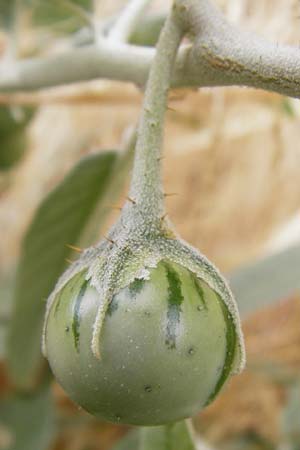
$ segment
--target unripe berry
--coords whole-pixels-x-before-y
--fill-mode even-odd
[[[107,308],[99,341],[101,359],[94,355],[91,346],[95,322],[99,306],[103,301],[96,288],[91,285],[85,269],[75,275],[57,292],[49,311],[45,332],[45,344],[50,365],[56,377],[72,399],[92,414],[109,421],[137,425],[156,425],[176,421],[194,415],[214,398],[232,371],[239,349],[239,340],[233,318],[220,295],[188,269],[168,260],[161,260],[155,268],[150,269],[149,279],[136,279],[113,296]]]

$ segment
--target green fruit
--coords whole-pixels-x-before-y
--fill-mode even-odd
[[[91,348],[93,329],[98,308],[103,300],[87,278],[86,269],[71,277],[57,293],[50,307],[45,328],[45,344],[50,365],[56,377],[71,398],[87,411],[109,421],[137,425],[158,425],[176,421],[194,415],[213,399],[231,373],[238,346],[238,340],[233,319],[221,297],[203,281],[185,267],[165,259],[160,261],[155,268],[150,269],[150,279],[136,279],[113,296],[105,315],[99,345],[101,349],[101,359],[95,356]]]

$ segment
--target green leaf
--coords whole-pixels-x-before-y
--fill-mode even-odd
[[[9,168],[19,161],[25,150],[27,145],[26,132],[26,128],[34,113],[34,109],[27,107],[25,108],[0,106],[0,170],[5,170]]]
[[[283,97],[283,98],[280,105],[284,113],[291,118],[297,117],[296,116],[295,111],[293,107],[292,99],[291,99],[287,97]]]
[[[60,185],[49,194],[41,204],[36,213],[32,223],[25,236],[16,281],[16,286],[13,315],[8,335],[8,346],[7,355],[8,365],[13,381],[18,387],[30,389],[35,383],[43,364],[40,346],[46,300],[53,288],[58,278],[67,265],[66,260],[69,256],[71,251],[67,244],[76,245],[82,232],[93,213],[100,199],[104,196],[113,176],[117,152],[111,151],[101,153],[84,159],[73,169]]]
[[[155,427],[146,427],[141,429],[141,433],[139,450],[186,450],[196,450],[196,446],[189,430],[186,421],[178,422],[177,423],[163,426]]]
[[[1,449],[6,450],[47,450],[55,433],[54,412],[54,407],[49,388],[44,386],[33,394],[21,395],[13,395],[8,398],[1,401],[0,410]]]
[[[50,27],[54,26],[61,25],[60,30],[62,32],[70,33],[75,31],[86,24],[87,20],[85,16],[86,12],[92,11],[93,5],[93,0],[27,0],[27,4],[32,8],[32,20],[34,25]]]
[[[131,431],[114,446],[112,450],[138,450],[139,440],[139,430],[135,429]]]
[[[99,229],[103,226],[108,215],[111,211],[111,207],[117,200],[123,188],[133,161],[136,138],[136,133],[133,133],[131,137],[128,141],[125,150],[121,153],[117,159],[113,169],[113,173],[111,175],[111,180],[106,189],[104,195],[101,196],[95,206],[93,213],[88,220],[80,237],[79,244],[80,247],[84,248],[92,244],[98,239],[99,233]]]
[[[16,131],[23,130],[25,126],[26,126],[33,116],[36,108],[30,107],[22,107],[16,106],[12,107],[4,106],[0,106],[0,139],[13,135]]]
[[[1,289],[0,304],[0,359],[3,359],[5,354],[5,346],[7,330],[11,314],[11,310],[13,290],[14,273],[9,274],[11,275],[5,277],[1,275],[0,282]]]
[[[300,379],[299,379],[289,387],[287,404],[283,411],[282,422],[283,438],[285,442],[290,444],[288,448],[299,448],[300,446],[300,388]]]
[[[151,14],[144,17],[142,19],[137,25],[133,33],[130,37],[130,43],[137,45],[149,46],[150,47],[156,45],[158,38],[166,19],[166,14],[159,13],[161,14],[155,13],[157,14]]]
[[[9,0],[0,0],[0,25],[6,29],[10,29],[13,24],[15,12],[15,1],[13,0],[7,1]]]
[[[271,305],[282,299],[286,298],[291,295],[300,290],[300,279],[299,275],[300,259],[300,246],[296,245],[276,254],[267,257],[247,266],[240,268],[230,275],[229,279],[232,290],[237,300],[240,312],[244,316],[253,313],[261,308]]]

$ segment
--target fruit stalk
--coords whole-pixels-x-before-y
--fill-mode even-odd
[[[161,152],[163,137],[164,123],[168,92],[170,85],[171,75],[177,52],[180,43],[184,32],[179,21],[178,6],[175,2],[158,41],[156,54],[151,68],[146,88],[142,112],[138,130],[134,164],[129,197],[134,200],[135,210],[143,211],[152,222],[155,218],[159,220],[163,214],[164,210],[164,199],[162,187],[161,166]]]

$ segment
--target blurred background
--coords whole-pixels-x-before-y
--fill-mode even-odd
[[[201,444],[213,449],[271,449],[300,450],[300,293],[300,251],[297,247],[300,237],[300,107],[298,100],[256,90],[232,87],[211,89],[171,91],[166,124],[164,174],[166,192],[178,194],[167,198],[167,210],[181,236],[204,253],[224,272],[229,274],[243,317],[248,359],[247,368],[243,374],[231,380],[217,400],[194,420]],[[132,84],[101,80],[39,92],[0,95],[0,358],[0,450],[108,450],[127,432],[127,428],[100,423],[71,403],[56,383],[51,383],[51,396],[45,405],[54,404],[54,413],[44,409],[39,396],[31,403],[32,411],[27,409],[25,392],[15,403],[8,405],[9,396],[14,390],[5,362],[5,336],[12,303],[11,289],[20,255],[22,239],[40,202],[64,177],[83,156],[105,149],[119,148],[128,127],[135,124],[139,116],[142,98],[142,92]],[[300,3],[296,0],[215,0],[229,20],[270,40],[300,46]],[[17,19],[18,53],[23,57],[62,52],[70,47],[70,33],[78,32],[83,25],[64,17],[50,18],[48,9],[28,7]],[[95,5],[99,20],[112,16],[125,4],[122,0],[98,0]],[[0,49],[4,62],[11,42],[4,31],[0,34]],[[19,439],[29,433],[38,435],[43,430],[40,440],[21,445]],[[163,0],[152,3],[153,14],[166,11],[168,4]],[[115,220],[119,211],[111,211],[106,227]],[[44,421],[35,432],[34,423],[41,415]],[[118,201],[121,205],[126,194],[125,189]]]

